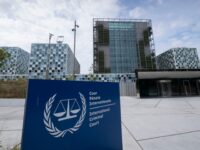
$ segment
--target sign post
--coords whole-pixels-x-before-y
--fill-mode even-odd
[[[79,81],[66,81],[44,80],[29,80],[28,94],[26,102],[23,131],[22,140],[22,150],[64,150],[68,149],[71,150],[122,150],[121,122],[120,113],[120,108],[119,87],[118,83],[87,82]]]

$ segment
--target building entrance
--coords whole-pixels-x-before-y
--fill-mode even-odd
[[[160,88],[161,91],[160,92],[162,97],[166,97],[171,96],[171,81],[169,80],[161,80],[159,81],[160,85],[161,90]]]
[[[191,95],[191,88],[189,80],[183,80],[183,84],[185,95],[187,96]]]
[[[196,81],[197,87],[197,91],[200,96],[200,80],[198,80]]]
[[[175,70],[177,71],[171,70],[166,70],[168,71],[162,70],[158,70],[154,71],[148,70],[149,71],[143,70],[137,70],[136,73],[137,83],[136,81],[137,93],[140,97],[160,97],[189,96],[195,96],[200,95],[200,70]]]

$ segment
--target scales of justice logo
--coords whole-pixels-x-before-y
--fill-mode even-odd
[[[56,97],[56,94],[55,94],[51,97],[50,97],[45,106],[44,112],[43,116],[44,115],[43,121],[46,129],[50,134],[56,138],[62,138],[67,134],[65,133],[70,133],[72,134],[77,131],[78,131],[82,124],[85,118],[86,112],[86,100],[84,96],[84,95],[79,92],[79,94],[82,106],[78,103],[78,99],[74,98],[72,99],[68,99],[60,100],[53,112],[51,109]],[[77,118],[80,111],[81,111],[78,121],[76,122],[74,126],[63,130],[58,129],[54,124],[51,118],[51,114],[52,115],[57,118],[58,122],[69,121],[72,119]],[[81,110],[82,108],[82,112]]]

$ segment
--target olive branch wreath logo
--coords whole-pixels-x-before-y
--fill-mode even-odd
[[[86,101],[84,95],[79,92],[80,97],[82,104],[82,111],[78,121],[77,122],[73,127],[68,129],[62,130],[60,130],[56,127],[55,126],[52,121],[50,116],[51,110],[51,108],[56,96],[56,94],[55,94],[51,97],[49,99],[47,103],[46,104],[44,112],[44,116],[43,121],[45,125],[46,130],[53,136],[56,138],[60,138],[61,137],[63,138],[68,132],[72,134],[78,130],[81,126],[85,118],[86,112]]]

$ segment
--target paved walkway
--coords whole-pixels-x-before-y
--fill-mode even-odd
[[[0,147],[0,150],[3,149],[3,150],[7,148],[9,149],[21,142],[21,135],[23,120],[24,109],[24,105],[25,101],[22,99],[0,99],[0,145],[3,147]]]
[[[123,142],[124,150],[196,150],[200,148],[200,97],[181,98],[143,99],[138,99],[134,97],[122,97],[121,100],[122,124],[123,136]],[[19,143],[21,139],[21,132],[23,120],[24,100],[16,99],[8,100],[0,99],[0,145],[3,145],[3,147],[11,147]]]
[[[124,97],[121,99],[122,113],[122,124],[123,128],[124,148],[126,150],[159,150],[196,150],[200,148],[200,97],[182,98],[173,98],[151,99],[139,99],[128,97]]]

